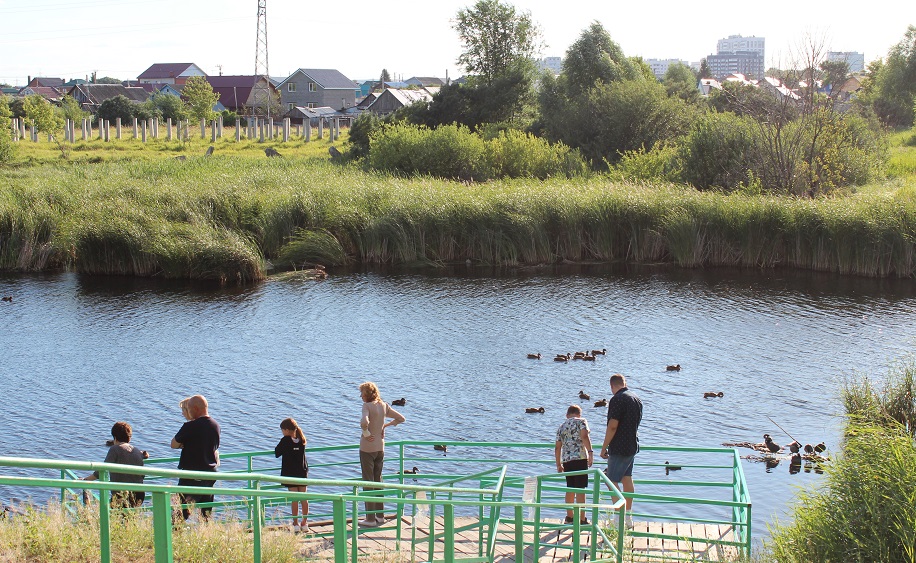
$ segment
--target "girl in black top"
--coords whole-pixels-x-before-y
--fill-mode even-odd
[[[295,420],[291,418],[286,418],[280,424],[283,436],[275,449],[275,457],[282,457],[281,468],[281,476],[304,478],[308,477],[308,463],[305,453],[306,439],[301,429]],[[309,509],[307,499],[298,503],[294,500],[291,505],[293,531],[311,532],[305,519]],[[307,490],[306,486],[286,484],[289,491],[302,492]],[[301,504],[302,511],[301,526],[298,520],[298,513],[299,504]]]

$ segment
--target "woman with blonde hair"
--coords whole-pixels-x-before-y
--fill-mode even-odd
[[[359,387],[363,404],[360,424],[362,431],[359,454],[363,481],[381,482],[384,456],[385,428],[405,422],[405,417],[396,411],[381,399],[378,387],[372,382],[364,382]],[[358,523],[362,527],[376,527],[385,523],[383,511],[384,505],[380,502],[365,502],[366,518]],[[374,490],[367,487],[366,490]]]

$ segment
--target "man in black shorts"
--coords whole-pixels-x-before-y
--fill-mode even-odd
[[[557,431],[555,446],[555,456],[558,473],[585,470],[592,466],[594,459],[587,420],[581,417],[581,408],[577,405],[572,405],[567,410],[566,419]],[[588,474],[566,476],[567,488],[587,489],[588,484]],[[581,493],[569,492],[565,493],[565,503],[570,504],[574,501],[582,505],[585,501],[585,491]],[[572,509],[568,509],[565,523],[572,523],[574,519]],[[581,524],[589,524],[584,513],[581,516]]]
[[[608,403],[607,428],[600,453],[601,457],[608,460],[606,475],[613,482],[622,487],[623,491],[631,493],[635,491],[632,474],[635,456],[639,449],[638,429],[642,415],[642,404],[640,399],[627,388],[626,381],[622,374],[613,374],[610,379],[610,387],[614,395]],[[632,508],[632,498],[626,498],[626,524],[629,529],[633,527],[632,519],[630,515]]]
[[[220,426],[209,416],[207,400],[201,395],[196,395],[188,398],[187,405],[189,421],[185,423],[171,441],[171,448],[181,449],[178,469],[184,470],[216,472],[219,463],[217,450],[220,444]],[[181,504],[194,503],[213,503],[214,495],[180,494]],[[181,478],[178,482],[178,486],[211,487],[215,484],[215,480],[206,480]],[[206,506],[200,509],[201,517],[204,521],[208,520],[212,509]],[[182,515],[185,521],[190,517],[190,509],[182,508]]]

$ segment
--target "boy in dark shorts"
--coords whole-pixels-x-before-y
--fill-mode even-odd
[[[581,408],[577,405],[572,405],[567,409],[566,419],[557,430],[555,449],[555,456],[557,467],[557,472],[569,472],[586,470],[592,466],[594,459],[588,424],[586,420],[581,417]],[[566,476],[567,487],[584,489],[588,488],[588,474]],[[568,505],[574,502],[584,505],[585,499],[585,493],[570,492],[565,493],[565,501]],[[573,523],[573,510],[568,508],[565,523]],[[581,523],[588,524],[586,517],[582,514]]]

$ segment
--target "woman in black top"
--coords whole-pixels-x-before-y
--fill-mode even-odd
[[[308,463],[305,453],[306,439],[301,429],[295,420],[291,418],[286,418],[279,424],[284,436],[275,448],[275,457],[281,457],[281,476],[304,478],[308,478]],[[292,527],[294,531],[310,532],[306,519],[309,510],[307,499],[300,502],[292,501],[291,505],[292,519]],[[285,484],[289,491],[305,492],[308,487],[299,485]],[[300,503],[302,511],[301,526],[298,521],[298,511]]]

